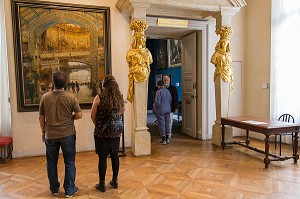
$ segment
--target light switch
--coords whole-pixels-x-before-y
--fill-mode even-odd
[[[270,84],[268,83],[263,83],[262,86],[263,89],[266,89],[270,88]]]

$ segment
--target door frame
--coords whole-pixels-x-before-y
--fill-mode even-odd
[[[213,37],[208,36],[215,30],[215,22],[213,19],[203,20],[198,20],[188,19],[188,26],[186,29],[192,30],[189,34],[193,32],[197,32],[197,39],[201,44],[201,49],[197,48],[197,62],[201,61],[202,68],[200,71],[197,67],[196,82],[196,90],[197,100],[196,104],[197,110],[197,122],[196,120],[197,125],[196,129],[197,139],[206,140],[210,140],[212,137],[212,126],[215,120],[215,114],[214,83],[213,76],[214,72],[214,68],[209,61],[213,51],[214,51],[213,42]],[[147,16],[147,22],[149,27],[158,28],[164,28],[157,25],[157,19],[160,17]],[[152,37],[154,36],[158,38],[164,38],[164,36],[158,35],[148,35]],[[199,93],[199,88],[201,88],[201,93]],[[199,106],[202,109],[199,112]],[[200,56],[203,59],[199,60]],[[174,31],[176,32],[177,27]]]

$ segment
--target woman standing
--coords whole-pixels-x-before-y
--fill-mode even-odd
[[[94,134],[95,144],[95,148],[99,158],[98,164],[99,178],[99,183],[95,186],[100,192],[106,192],[105,179],[107,164],[107,156],[110,154],[112,165],[113,176],[110,184],[114,189],[118,188],[119,157],[118,153],[120,141],[120,135],[114,135],[109,132],[105,129],[103,127],[110,119],[112,107],[113,108],[117,109],[118,113],[124,113],[124,103],[123,98],[118,85],[115,79],[112,75],[107,75],[104,79],[102,83],[102,93],[96,96],[93,102],[91,114],[91,118],[95,126]]]

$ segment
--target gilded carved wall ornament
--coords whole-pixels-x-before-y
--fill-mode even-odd
[[[129,76],[128,74],[129,82],[128,95],[127,97],[128,101],[132,102],[133,101],[134,89],[134,82],[143,82],[147,80],[149,76],[150,72],[150,65],[153,61],[152,56],[150,52],[146,47],[146,37],[144,32],[148,27],[147,22],[142,20],[133,20],[135,19],[131,20],[130,26],[131,30],[134,30],[133,40],[131,46],[132,48],[128,51],[126,56],[126,60],[129,66]]]
[[[214,80],[216,80],[217,76],[220,75],[223,81],[227,82],[231,82],[231,86],[233,89],[233,75],[232,62],[232,58],[230,52],[230,44],[229,39],[230,35],[232,32],[232,27],[221,27],[216,30],[216,35],[220,35],[220,39],[215,48],[215,51],[211,59],[211,64],[212,62],[215,66]]]

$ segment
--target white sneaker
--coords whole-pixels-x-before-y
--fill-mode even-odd
[[[169,144],[170,143],[170,139],[168,137],[166,140],[166,144]]]
[[[160,144],[165,145],[168,143],[164,140],[162,140],[161,139]]]
[[[77,192],[78,194],[78,190],[79,191],[77,186],[75,186],[73,193],[69,194],[65,194],[65,198],[72,198]]]

